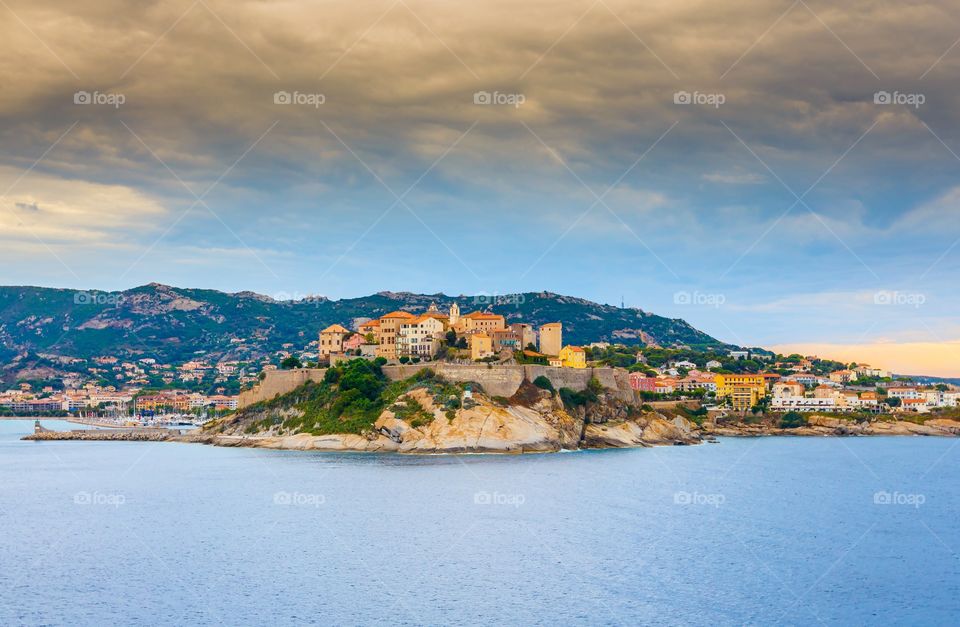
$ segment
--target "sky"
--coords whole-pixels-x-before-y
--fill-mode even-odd
[[[949,2],[701,1],[628,2],[611,0],[450,2],[406,0],[336,2],[1,0],[0,10],[0,283],[115,290],[153,282],[291,297],[321,294],[335,299],[388,291],[503,294],[547,290],[679,317],[725,341],[856,359],[907,372],[960,376],[957,270],[960,265],[960,91],[960,17]]]

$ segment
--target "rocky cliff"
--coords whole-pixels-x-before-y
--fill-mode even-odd
[[[300,418],[298,409],[276,402],[271,408],[255,407],[223,422],[212,424],[190,438],[195,441],[224,446],[246,446],[278,449],[389,452],[420,454],[551,452],[587,448],[614,448],[697,443],[700,439],[684,418],[668,418],[655,412],[643,412],[603,392],[593,401],[568,409],[558,395],[525,383],[510,399],[497,401],[483,393],[474,393],[456,409],[438,403],[436,395],[428,388],[414,388],[402,394],[377,417],[371,428],[358,434],[315,434],[290,431],[282,426]],[[272,425],[262,431],[253,432],[251,425]]]

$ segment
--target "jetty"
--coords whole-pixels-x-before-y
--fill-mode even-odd
[[[57,431],[46,429],[37,419],[34,426],[34,433],[23,437],[21,440],[42,441],[169,441],[183,434],[178,430],[155,427],[112,428],[108,429],[81,429],[65,431]]]

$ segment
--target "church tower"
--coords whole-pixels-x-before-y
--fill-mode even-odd
[[[449,316],[449,323],[451,326],[455,324],[459,320],[460,316],[460,310],[458,305],[455,301],[450,307]]]

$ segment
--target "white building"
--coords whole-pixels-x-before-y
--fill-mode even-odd
[[[825,398],[798,396],[781,396],[771,398],[770,408],[774,411],[840,411],[835,398]]]
[[[890,398],[898,398],[902,400],[909,399],[913,400],[922,398],[920,393],[915,387],[891,387],[887,389],[887,393]]]

